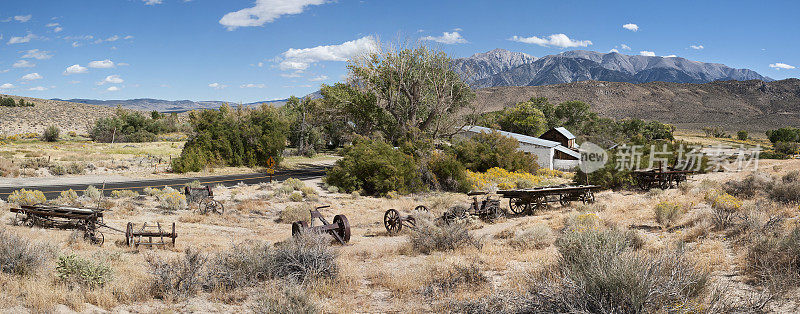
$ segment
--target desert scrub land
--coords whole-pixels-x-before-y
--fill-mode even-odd
[[[648,313],[797,312],[799,267],[797,210],[800,199],[800,161],[762,161],[759,174],[726,172],[696,175],[678,189],[642,191],[603,191],[594,204],[555,205],[532,216],[506,217],[492,223],[471,219],[444,226],[435,218],[456,205],[467,205],[470,200],[465,194],[440,192],[375,198],[340,192],[318,180],[226,187],[214,187],[215,198],[226,205],[224,215],[203,215],[162,199],[172,190],[152,189],[141,195],[120,195],[102,200],[107,224],[121,229],[127,222],[177,222],[177,245],[166,249],[128,248],[121,234],[105,229],[105,243],[101,248],[82,241],[82,234],[68,230],[32,228],[14,225],[9,203],[0,204],[3,224],[0,229],[0,308],[12,311],[245,312],[529,312]],[[331,205],[320,212],[329,220],[336,214],[346,214],[353,232],[349,245],[339,246],[327,235],[291,238],[291,221],[308,218],[308,210],[317,205]],[[417,213],[419,229],[388,236],[382,223],[384,211],[392,207],[407,215],[420,203],[430,207],[430,214]],[[92,195],[65,196],[52,202],[96,203]]]

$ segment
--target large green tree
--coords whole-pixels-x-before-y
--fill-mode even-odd
[[[544,113],[534,105],[531,101],[519,103],[516,106],[507,108],[501,112],[497,119],[497,122],[501,129],[506,131],[523,134],[531,136],[539,136],[547,130],[548,124]]]

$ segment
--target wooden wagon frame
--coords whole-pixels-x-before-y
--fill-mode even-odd
[[[586,185],[574,186],[560,185],[558,186],[550,186],[530,189],[504,190],[497,191],[497,194],[509,199],[509,207],[512,213],[517,215],[525,213],[533,214],[538,210],[550,203],[558,202],[563,206],[567,206],[573,201],[580,201],[586,204],[595,202],[594,191],[600,188],[600,186],[594,185]]]
[[[643,190],[648,190],[652,188],[668,189],[675,187],[679,187],[681,183],[687,181],[687,177],[695,171],[687,170],[678,170],[671,168],[655,168],[651,169],[633,171],[632,174],[639,188]]]
[[[35,205],[23,205],[17,208],[11,208],[10,211],[15,214],[15,221],[18,225],[22,225],[31,227],[36,226],[46,228],[57,228],[83,230],[84,234],[84,238],[93,244],[102,245],[104,241],[104,234],[98,230],[103,224],[103,212],[97,209],[59,206],[53,206],[41,204]]]
[[[191,207],[193,203],[197,203],[197,209],[201,214],[205,214],[211,212],[219,214],[224,214],[224,207],[222,203],[214,199],[213,191],[210,186],[206,186],[198,188],[194,188],[187,186],[184,189],[184,194],[186,197],[187,203],[187,207]]]

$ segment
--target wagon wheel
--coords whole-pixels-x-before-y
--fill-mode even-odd
[[[336,232],[339,236],[345,243],[349,242],[351,236],[351,232],[350,228],[349,223],[345,215],[336,215],[333,219],[333,225],[339,225],[337,229],[333,230],[333,232]]]
[[[172,224],[172,231],[171,236],[172,244],[173,248],[175,246],[175,242],[177,237],[177,233],[175,231],[175,227],[176,225],[174,221]]]
[[[390,209],[385,212],[384,217],[384,225],[388,233],[391,235],[399,233],[402,229],[402,224],[399,220],[400,216],[397,210],[393,209]]]
[[[559,197],[559,202],[561,206],[566,206],[570,205],[571,201],[571,195],[560,194]]]
[[[412,216],[408,216],[406,221],[408,225],[406,226],[408,227],[412,229],[412,230],[416,229],[416,221],[414,217]]]
[[[489,207],[485,209],[486,215],[486,220],[490,221],[494,221],[500,218],[504,215],[504,213],[500,208],[498,205],[494,204],[487,206]]]
[[[442,215],[442,220],[447,224],[449,224],[459,219],[465,219],[469,215],[468,210],[460,206],[456,206],[454,207],[453,207]]]
[[[533,201],[529,205],[530,214],[532,215],[536,213],[537,210],[539,210],[545,206],[545,196],[538,196],[533,199]]]
[[[422,205],[419,205],[414,208],[415,211],[425,212],[429,212],[429,210],[426,206]]]
[[[650,182],[649,178],[646,178],[642,176],[641,176],[637,178],[637,181],[639,188],[646,191],[650,189]]]
[[[585,204],[590,204],[595,202],[595,199],[593,191],[589,190],[587,190],[584,194],[582,198],[582,202]]]
[[[15,215],[14,222],[15,225],[22,226],[26,224],[28,222],[29,218],[27,215],[22,212],[17,212]]]
[[[211,199],[207,199],[202,203],[203,209],[201,209],[201,214],[212,213],[223,214],[224,212],[224,207],[222,203],[218,201]]]
[[[133,233],[133,226],[132,222],[128,222],[126,229],[125,235],[126,239],[126,243],[129,247],[133,245],[134,240]]]
[[[297,221],[292,224],[292,236],[296,236],[302,233],[307,229],[308,229],[308,224],[304,221]]]
[[[661,177],[659,181],[658,187],[663,190],[669,189],[669,188],[671,184],[671,178],[669,177]]]
[[[512,213],[518,215],[523,213],[526,211],[529,204],[521,199],[519,198],[513,198],[509,199],[509,207]]]
[[[91,239],[92,244],[102,246],[104,243],[104,234],[101,232],[97,232]]]

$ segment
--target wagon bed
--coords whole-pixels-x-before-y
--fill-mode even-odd
[[[556,186],[549,186],[529,189],[501,190],[496,192],[509,200],[509,206],[513,214],[531,213],[532,215],[537,210],[547,205],[547,203],[558,202],[562,205],[567,205],[573,201],[580,201],[584,203],[593,203],[595,199],[594,196],[594,190],[599,189],[601,186],[593,185],[581,185],[577,186],[560,185]]]
[[[15,213],[15,220],[17,224],[28,226],[35,226],[83,230],[85,238],[96,244],[101,244],[104,240],[104,236],[97,228],[103,224],[103,212],[97,209],[46,205],[42,204],[35,205],[23,205],[17,208],[11,208],[10,212]]]
[[[664,169],[660,168],[653,168],[655,169],[650,169],[634,171],[632,173],[639,187],[644,190],[648,190],[656,187],[662,189],[666,189],[680,186],[681,183],[687,181],[688,175],[694,174],[694,171],[688,170],[678,170],[671,168]]]

